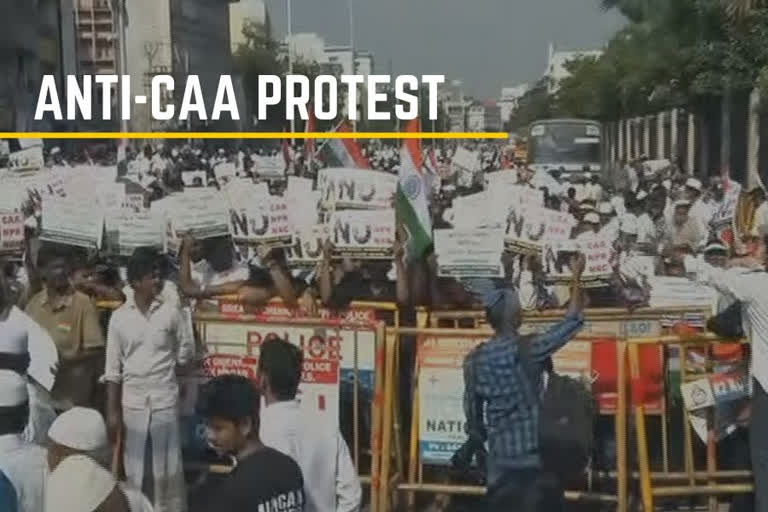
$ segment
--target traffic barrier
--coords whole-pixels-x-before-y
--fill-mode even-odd
[[[642,309],[629,313],[625,310],[611,309],[591,309],[587,311],[587,322],[580,336],[557,354],[554,364],[559,372],[577,377],[592,379],[602,415],[614,418],[616,441],[616,471],[588,472],[588,491],[571,491],[565,495],[570,499],[616,502],[619,510],[627,510],[629,501],[628,486],[630,477],[639,478],[641,472],[629,473],[627,446],[627,417],[629,392],[626,378],[628,350],[627,339],[646,334],[650,339],[661,336],[676,324],[688,322],[693,318],[700,325],[707,312],[701,309],[683,308]],[[658,415],[662,425],[663,471],[653,475],[661,478],[676,477],[669,469],[668,410],[664,384],[664,348],[657,344],[646,344],[630,350],[637,355],[637,365],[644,373],[633,381],[633,389],[643,390],[643,414]],[[427,337],[448,337],[456,346],[456,339],[487,339],[492,333],[484,326],[484,311],[431,311],[421,310],[419,314],[418,328],[387,329],[387,338],[394,338],[394,343],[401,343],[400,336],[414,336],[418,340]],[[417,378],[414,382],[411,433],[408,449],[408,471],[405,480],[395,483],[394,492],[407,492],[409,504],[413,504],[415,492],[445,492],[449,494],[482,494],[482,487],[453,486],[424,481],[424,448],[419,442],[422,395]],[[525,314],[522,333],[540,332],[563,317],[563,311],[547,311]],[[592,481],[605,478],[616,479],[616,494],[592,493]],[[454,370],[460,374],[460,363],[454,363]],[[461,360],[468,349],[465,345],[461,350]],[[458,404],[459,418],[463,419],[463,412]],[[421,375],[421,368],[413,368],[417,375]],[[457,390],[459,400],[463,390]],[[454,360],[459,361],[458,355],[454,354]],[[455,444],[445,449],[455,448]]]
[[[349,446],[353,460],[363,483],[371,486],[371,503],[377,503],[380,485],[388,485],[388,478],[381,484],[378,475],[387,474],[392,467],[390,456],[394,455],[395,467],[403,467],[397,419],[383,412],[399,406],[398,397],[385,392],[385,382],[395,374],[398,362],[396,354],[389,354],[384,331],[385,325],[399,326],[400,314],[396,304],[381,302],[353,302],[347,309],[337,312],[322,308],[310,315],[297,308],[288,308],[278,299],[263,307],[250,307],[239,302],[237,297],[218,297],[213,300],[202,302],[193,315],[197,341],[203,351],[201,365],[192,375],[180,376],[182,402],[180,406],[187,468],[226,472],[227,466],[199,463],[205,443],[200,420],[193,415],[198,387],[208,378],[227,373],[235,373],[251,378],[256,378],[259,345],[269,339],[281,338],[301,346],[304,356],[304,372],[301,385],[302,405],[317,413],[338,417],[341,430]],[[120,303],[102,302],[97,305],[104,311],[115,309]],[[396,424],[395,431],[384,432],[381,427],[383,421]],[[381,452],[383,442],[395,448],[391,451]]]

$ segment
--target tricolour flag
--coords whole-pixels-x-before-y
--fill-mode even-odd
[[[371,165],[367,157],[363,155],[362,150],[356,140],[350,139],[330,139],[327,144],[328,150],[327,162],[329,167],[337,167],[367,169],[371,169]],[[348,133],[351,132],[348,122],[344,121],[338,127],[336,131]]]
[[[428,206],[427,184],[423,173],[423,156],[419,139],[405,139],[401,151],[401,160],[396,198],[396,209],[398,221],[404,228],[408,234],[407,248],[410,258],[417,258],[422,257],[432,243],[432,224]],[[406,131],[411,132],[419,132],[421,122],[417,119],[409,122]]]

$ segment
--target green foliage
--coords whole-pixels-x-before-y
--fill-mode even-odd
[[[550,117],[554,113],[553,106],[553,99],[550,95],[548,90],[549,84],[546,79],[542,79],[524,95],[518,100],[518,107],[512,114],[509,121],[508,131],[513,132],[523,132],[533,121]]]
[[[600,58],[587,58],[568,63],[571,76],[561,82],[554,100],[553,110],[557,115],[593,118],[607,120],[643,114],[677,106],[685,106],[696,109],[728,90],[749,90],[756,84],[768,84],[768,44],[768,10],[756,8],[767,5],[764,0],[600,0],[604,9],[617,9],[628,18],[629,24],[611,39]]]

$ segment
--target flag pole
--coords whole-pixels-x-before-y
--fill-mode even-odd
[[[292,45],[292,0],[287,0],[287,7],[288,29],[288,54],[289,74],[293,74],[294,68]],[[290,121],[290,131],[295,134],[295,115]]]

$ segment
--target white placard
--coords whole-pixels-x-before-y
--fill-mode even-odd
[[[483,227],[502,227],[504,220],[504,207],[495,201],[498,197],[485,190],[484,192],[458,197],[454,200],[454,211],[453,226],[457,229],[469,229]]]
[[[464,230],[450,229],[434,230],[435,251],[438,258],[438,275],[446,277],[479,277],[494,278],[503,277],[504,272],[501,257],[504,247],[504,230],[496,228],[479,228]]]
[[[214,174],[218,180],[235,178],[237,172],[236,165],[230,162],[225,162],[215,165],[213,169]]]
[[[24,244],[24,217],[20,212],[0,211],[0,254],[14,253],[15,254],[23,252]]]
[[[162,202],[165,216],[171,221],[171,226],[176,237],[186,233],[198,239],[204,239],[230,235],[230,221],[225,196],[214,189],[190,189],[180,194],[175,194],[167,198]],[[152,203],[153,210],[156,203]]]
[[[328,168],[320,170],[318,178],[318,188],[321,193],[322,206],[327,209],[341,209],[345,208],[368,209],[391,209],[396,191],[398,178],[392,174],[367,170],[340,168]]]
[[[291,245],[294,231],[288,211],[288,203],[284,197],[269,196],[253,199],[243,204],[231,204],[230,213],[230,223],[232,236],[235,241],[256,244],[264,244],[276,247],[287,246]]]
[[[337,211],[332,214],[330,224],[330,238],[334,246],[334,256],[339,257],[346,257],[366,259],[391,259],[393,255],[392,250],[395,239],[395,210],[364,211],[346,210]]]
[[[562,242],[567,241],[576,222],[571,214],[548,209],[541,206],[528,205],[519,207],[512,207],[506,220],[505,233],[505,243],[508,250],[521,253],[539,253],[546,242]]]
[[[735,182],[731,182],[730,187],[723,200],[716,210],[714,212],[711,223],[712,227],[716,230],[719,230],[730,227],[736,211],[741,191],[741,186]]]
[[[195,171],[188,171],[182,172],[181,176],[185,187],[192,187],[205,188],[207,185],[207,174],[205,170],[199,170]],[[195,185],[194,183],[196,179],[200,179],[200,185]]]
[[[451,165],[454,167],[456,172],[465,171],[474,174],[481,169],[480,156],[478,152],[469,150],[462,147],[458,147],[452,159]]]
[[[35,145],[9,154],[9,170],[15,172],[32,171],[42,169],[44,166],[43,150],[42,145]]]
[[[97,204],[75,199],[46,197],[42,204],[42,228],[40,239],[45,241],[88,248],[101,249],[104,231],[104,213]]]
[[[611,240],[604,238],[588,241],[581,241],[571,240],[556,242],[549,242],[543,247],[544,265],[544,271],[551,282],[570,282],[572,275],[570,260],[575,253],[579,252],[585,254],[586,264],[582,276],[582,281],[585,285],[594,287],[605,286],[613,274],[611,262],[613,250]]]
[[[131,256],[135,249],[141,247],[153,247],[163,249],[163,225],[162,218],[149,212],[123,215],[113,219],[108,232],[108,243],[119,256]]]
[[[286,248],[286,258],[289,265],[293,267],[302,266],[313,266],[322,260],[323,247],[329,236],[329,226],[326,224],[316,224],[312,226],[295,230],[292,247]]]
[[[268,179],[279,179],[284,178],[286,169],[285,159],[280,155],[269,157],[259,156],[254,161],[254,172],[259,176]]]

